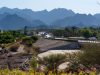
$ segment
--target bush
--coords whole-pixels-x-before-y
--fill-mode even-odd
[[[36,36],[32,36],[31,38],[33,43],[35,43],[38,39],[38,37]]]
[[[82,50],[83,51],[79,56],[80,63],[84,64],[85,65],[92,65],[99,64],[100,66],[100,44],[89,44],[91,43],[83,45]]]
[[[30,62],[30,64],[33,69],[37,69],[37,67],[38,63],[36,58],[34,56]]]
[[[29,46],[32,46],[32,39],[30,37],[26,37],[22,39],[22,44]]]
[[[31,45],[36,42],[38,39],[36,36],[31,36],[33,37],[26,37],[22,39],[22,44],[29,46],[33,46]]]
[[[66,55],[62,54],[53,54],[55,55],[51,55],[47,57],[44,57],[43,60],[43,64],[45,64],[45,66],[46,66],[48,71],[54,71],[57,75],[58,71],[57,70],[59,65],[65,62],[66,60]]]

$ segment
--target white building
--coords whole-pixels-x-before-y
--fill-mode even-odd
[[[47,33],[45,36],[45,38],[53,38],[53,35],[51,33]]]
[[[36,35],[41,36],[46,34],[46,32],[45,32],[38,32],[38,34]]]

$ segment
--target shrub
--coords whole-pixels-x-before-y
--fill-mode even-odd
[[[66,55],[62,54],[53,54],[55,55],[51,55],[47,57],[44,57],[43,60],[43,64],[45,64],[47,68],[47,70],[56,72],[56,75],[58,73],[57,68],[58,70],[58,66],[64,62],[65,62],[66,58]]]
[[[100,44],[89,44],[91,43],[83,45],[82,50],[83,51],[79,56],[80,63],[84,64],[85,65],[92,65],[99,64],[100,66]]]
[[[31,38],[33,43],[35,43],[38,39],[38,37],[36,36],[32,36]]]
[[[22,39],[22,44],[29,46],[32,46],[32,39],[30,37],[26,37]]]
[[[36,36],[31,36],[33,37],[26,37],[22,39],[22,44],[29,46],[33,46],[31,45],[36,42],[38,39]]]

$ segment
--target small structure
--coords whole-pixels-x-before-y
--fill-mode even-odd
[[[46,33],[44,38],[51,39],[49,38],[53,38],[53,34],[49,33]]]
[[[53,34],[51,33],[49,33],[44,31],[42,32],[38,32],[37,36],[38,34],[38,36],[43,37],[48,39],[53,38]]]
[[[38,32],[37,36],[38,34],[38,36],[42,36],[46,34],[46,32],[42,31],[44,32]]]

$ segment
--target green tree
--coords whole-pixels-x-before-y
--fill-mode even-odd
[[[56,30],[52,30],[52,34],[57,37],[66,37],[67,36],[67,32],[64,30],[58,29],[54,29]]]
[[[32,42],[35,43],[38,39],[38,37],[36,36],[31,36]]]
[[[0,37],[0,44],[4,44],[11,43],[15,41],[15,38],[11,35],[5,34],[1,34]]]
[[[93,32],[89,29],[87,28],[82,29],[80,31],[82,36],[84,36],[86,38],[92,37],[93,36]]]

